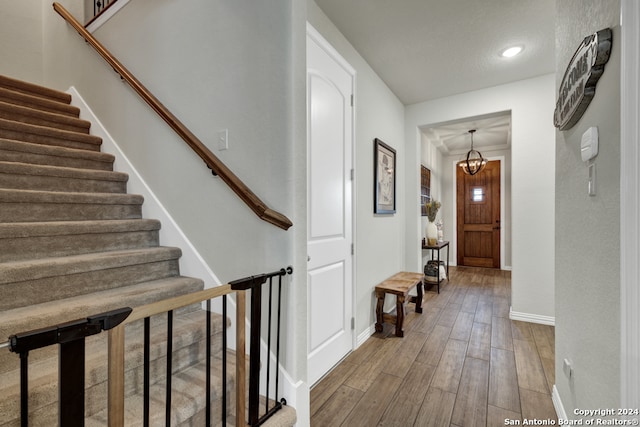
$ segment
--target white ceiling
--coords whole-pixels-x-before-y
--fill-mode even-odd
[[[315,0],[317,4],[402,102],[406,105],[555,72],[555,0]],[[505,48],[517,44],[524,45],[524,52],[511,59],[500,58],[499,53]]]
[[[315,0],[318,5],[393,92],[406,105],[516,81],[555,72],[555,0]],[[507,149],[510,145],[510,113],[501,115],[470,118],[462,122],[442,124],[430,129],[423,129],[423,133],[445,153],[457,154],[467,151],[470,144],[469,129],[477,129],[474,139],[474,146],[482,151],[496,148]],[[503,49],[513,45],[524,45],[524,51],[513,59],[502,58],[499,54]]]
[[[424,136],[428,139],[445,155],[462,155],[470,150],[471,140],[469,130],[476,130],[473,136],[474,148],[482,152],[493,150],[505,150],[510,148],[511,142],[511,112],[503,112],[441,124],[437,124],[421,130]]]

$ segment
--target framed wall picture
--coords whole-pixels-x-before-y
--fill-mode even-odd
[[[391,147],[380,140],[376,138],[374,141],[374,214],[394,214],[396,211],[396,150]]]
[[[426,208],[425,204],[431,200],[430,191],[430,183],[431,171],[427,168],[425,166],[421,166],[421,196],[420,200],[421,210],[421,216],[427,216]]]

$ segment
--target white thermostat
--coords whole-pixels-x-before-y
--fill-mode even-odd
[[[597,156],[598,152],[598,127],[591,127],[582,135],[581,144],[581,157],[583,161],[587,161]]]

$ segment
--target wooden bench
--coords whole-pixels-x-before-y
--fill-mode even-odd
[[[375,328],[377,332],[382,332],[385,321],[396,325],[395,335],[399,337],[404,337],[403,325],[405,314],[405,303],[411,289],[417,286],[417,297],[411,297],[409,302],[415,302],[415,313],[422,313],[423,283],[423,273],[400,272],[385,280],[375,287],[375,291],[377,299],[376,312],[376,320]],[[383,313],[384,302],[386,293],[396,295],[396,315]]]

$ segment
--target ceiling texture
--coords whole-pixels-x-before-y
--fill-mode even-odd
[[[404,105],[407,105],[512,82],[555,72],[555,0],[315,0],[317,4]],[[496,147],[508,148],[510,141],[510,119],[501,128],[496,124],[497,117],[470,118],[468,123],[451,124],[462,137],[453,138],[450,123],[432,132],[424,132],[430,139],[440,134],[440,150],[453,154],[460,151],[458,146],[463,139],[468,146],[471,142],[467,131],[475,126],[478,130],[474,137],[474,144],[477,148]],[[514,45],[524,46],[523,53],[513,58],[500,57],[501,50]]]
[[[461,157],[469,151],[471,143],[470,129],[476,130],[473,136],[474,148],[484,151],[495,150],[505,150],[510,148],[511,138],[511,116],[509,111],[472,118],[468,118],[460,121],[436,125],[432,127],[421,129],[424,136],[432,142],[436,148],[446,155],[457,155]]]

